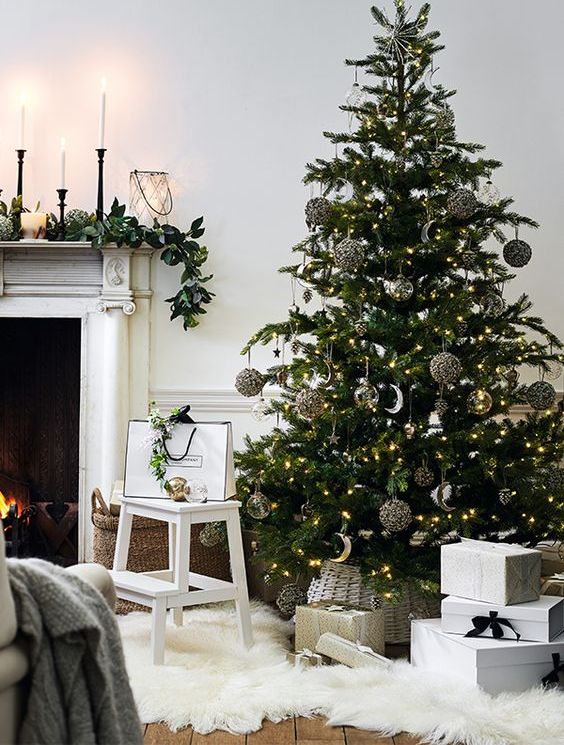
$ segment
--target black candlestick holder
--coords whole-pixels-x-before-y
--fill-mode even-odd
[[[103,220],[104,214],[104,157],[106,152],[106,148],[97,148],[96,150],[98,157],[98,182],[97,203],[96,216],[99,221]]]
[[[57,191],[59,198],[59,220],[57,236],[57,241],[64,241],[65,237],[65,205],[66,207],[65,199],[68,192],[67,188],[58,188]]]
[[[18,161],[18,166],[17,187],[16,196],[23,196],[23,177],[24,159],[26,151],[25,149],[18,149],[16,150]]]

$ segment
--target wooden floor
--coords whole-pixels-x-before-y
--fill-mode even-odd
[[[173,734],[165,725],[159,724],[144,725],[144,745],[151,745],[422,745],[423,741],[405,734],[388,737],[350,727],[328,727],[322,718],[298,718],[285,720],[276,724],[266,721],[260,731],[247,735],[231,735],[225,732],[219,731],[206,735],[195,733],[190,727]]]

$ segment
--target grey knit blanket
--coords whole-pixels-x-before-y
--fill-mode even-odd
[[[128,678],[116,619],[100,593],[89,584],[59,567],[37,559],[7,561],[10,581],[16,604],[19,629],[28,645],[31,669],[26,707],[18,741],[21,745],[137,745],[142,743],[141,728]]]

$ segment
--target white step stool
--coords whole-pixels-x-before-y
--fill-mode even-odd
[[[112,574],[118,598],[141,604],[152,608],[152,622],[151,645],[153,664],[161,665],[164,661],[166,617],[167,610],[171,609],[174,622],[177,626],[182,626],[183,606],[234,600],[238,617],[239,635],[245,646],[250,647],[253,641],[242,539],[238,513],[241,502],[234,501],[199,503],[178,502],[168,499],[151,499],[124,497],[122,501]],[[232,579],[232,583],[190,572],[189,564],[191,524],[226,521]],[[167,522],[169,530],[169,569],[144,573],[126,571],[133,515],[138,515]]]

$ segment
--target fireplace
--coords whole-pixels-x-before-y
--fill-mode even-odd
[[[35,510],[30,504],[29,485],[0,474],[0,527],[3,531],[6,543],[6,552],[8,557],[25,557],[31,555],[30,535],[32,520]]]

